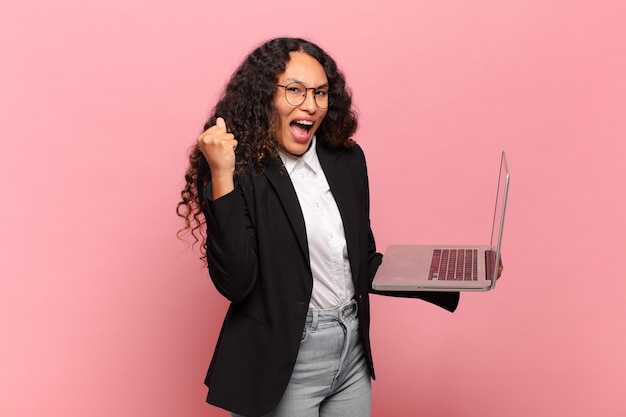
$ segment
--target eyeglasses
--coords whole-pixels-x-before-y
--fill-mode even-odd
[[[295,107],[301,105],[306,99],[308,90],[313,90],[313,94],[314,100],[318,108],[323,109],[327,109],[329,104],[329,93],[327,89],[308,88],[298,82],[293,82],[286,85],[277,84],[277,87],[285,88],[285,98],[289,104]]]

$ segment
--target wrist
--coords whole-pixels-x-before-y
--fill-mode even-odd
[[[234,183],[233,172],[227,173],[212,173],[211,178],[211,185],[212,197],[214,200],[231,192],[234,188]]]

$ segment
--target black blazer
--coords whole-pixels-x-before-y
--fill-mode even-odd
[[[207,402],[237,413],[252,417],[263,415],[275,408],[288,384],[298,351],[313,285],[304,220],[294,188],[278,157],[271,161],[263,172],[252,171],[239,178],[234,191],[216,200],[206,199],[207,253],[210,276],[217,290],[231,302],[223,324],[205,382],[209,389]],[[343,150],[332,150],[318,143],[317,153],[343,221],[358,308],[361,340],[372,378],[374,374],[369,336],[370,317],[369,296],[372,280],[383,257],[376,249],[369,218],[369,194],[367,170],[364,156],[360,146]],[[453,311],[458,303],[458,294],[407,293],[401,295],[422,298]],[[204,194],[210,196],[209,183]]]

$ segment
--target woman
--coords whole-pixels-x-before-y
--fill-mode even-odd
[[[231,301],[207,375],[208,402],[242,416],[370,416],[370,378],[375,378],[369,339],[369,296],[372,278],[381,262],[370,227],[368,178],[363,151],[351,138],[358,125],[344,77],[331,57],[316,45],[303,39],[279,38],[268,41],[253,51],[233,74],[193,150],[178,213],[186,219],[186,228],[205,245],[210,276],[218,291]],[[453,311],[458,303],[458,294],[413,294]],[[206,240],[200,232],[206,221]]]

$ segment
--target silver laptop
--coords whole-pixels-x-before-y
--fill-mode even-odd
[[[501,156],[500,168],[490,244],[486,246],[466,245],[391,245],[387,247],[381,264],[373,281],[373,289],[383,291],[486,291],[495,288],[501,248],[510,175],[504,150]]]

